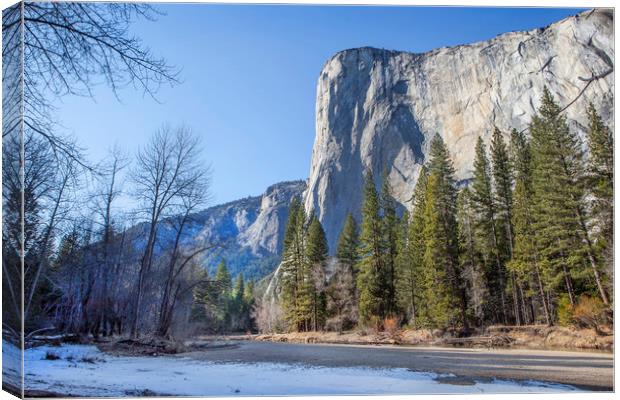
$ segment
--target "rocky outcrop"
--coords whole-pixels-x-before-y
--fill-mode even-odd
[[[319,75],[316,103],[316,134],[305,201],[306,210],[315,212],[324,225],[332,253],[347,212],[358,214],[362,198],[363,173],[367,168],[372,170],[378,183],[384,173],[391,182],[396,199],[406,207],[413,191],[420,166],[425,162],[430,141],[435,134],[442,135],[452,155],[458,179],[471,178],[475,141],[479,135],[488,143],[494,125],[508,134],[510,129],[525,130],[536,109],[544,86],[549,88],[565,111],[570,127],[583,135],[587,121],[584,109],[590,100],[599,110],[605,122],[613,128],[614,51],[613,38],[613,11],[596,10],[582,13],[540,29],[503,34],[489,41],[435,50],[421,54],[366,48],[346,50],[338,53],[327,62]]]
[[[307,186],[303,180],[275,184],[269,187],[263,195],[238,200],[208,208],[191,216],[191,222],[185,230],[184,241],[185,246],[195,246],[203,244],[219,244],[215,251],[209,252],[203,263],[210,273],[214,273],[218,263],[224,258],[233,277],[241,271],[246,278],[261,278],[269,274],[276,268],[280,256],[286,221],[291,200],[296,196],[300,197]],[[174,233],[172,226],[164,224],[159,233],[160,241],[172,240]]]
[[[295,197],[301,197],[302,193],[305,188],[305,182],[299,181],[293,182],[285,182],[273,185],[269,187],[261,198],[258,215],[252,224],[239,235],[239,241],[242,245],[250,247],[253,253],[258,254],[262,252],[267,252],[273,254],[280,254],[282,248],[282,244],[288,211],[291,200]]]

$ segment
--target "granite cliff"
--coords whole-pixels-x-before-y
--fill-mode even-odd
[[[419,170],[426,159],[430,141],[435,134],[441,135],[452,155],[458,179],[471,178],[475,142],[480,135],[487,143],[495,125],[508,135],[511,128],[525,129],[538,106],[543,87],[547,86],[565,111],[570,126],[583,136],[587,122],[585,109],[588,102],[593,102],[607,124],[613,127],[614,58],[613,11],[595,10],[564,19],[547,27],[524,32],[505,33],[487,41],[435,50],[421,54],[369,48],[360,48],[341,51],[328,60],[319,75],[316,100],[316,133],[307,189],[304,196],[306,210],[317,214],[324,226],[332,253],[347,213],[358,215],[362,199],[363,172],[371,168],[378,183],[384,173],[390,181],[397,200],[406,208],[414,188]]]

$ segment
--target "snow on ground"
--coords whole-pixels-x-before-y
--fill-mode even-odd
[[[520,383],[512,381],[479,381],[461,385],[440,383],[435,379],[447,376],[430,373],[413,372],[407,369],[333,368],[271,363],[217,363],[195,360],[179,356],[145,357],[117,357],[102,353],[95,346],[75,345],[64,345],[60,347],[45,346],[28,349],[25,355],[26,389],[50,391],[66,395],[83,396],[120,396],[146,393],[161,395],[206,396],[275,395],[314,395],[468,393],[562,392],[577,390],[570,386],[537,382]],[[60,359],[50,360],[50,355]],[[2,347],[12,346],[4,342]]]
[[[3,382],[7,383],[17,388],[21,387],[21,349],[18,347],[3,340],[2,343],[2,376]]]

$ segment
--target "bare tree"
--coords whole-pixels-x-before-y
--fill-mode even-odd
[[[3,270],[9,295],[8,299],[14,311],[22,311],[24,320],[30,322],[29,318],[37,292],[49,266],[50,257],[54,249],[54,241],[60,226],[66,221],[70,208],[70,196],[79,176],[75,173],[75,164],[69,160],[60,160],[55,158],[46,141],[34,134],[26,134],[24,141],[24,152],[20,151],[21,139],[15,134],[4,138],[3,153]],[[24,280],[24,293],[23,311],[21,307],[21,276]],[[23,159],[23,172],[21,169]]]
[[[335,259],[333,269],[334,269],[327,288],[327,310],[330,317],[327,321],[327,325],[328,329],[340,332],[353,327],[357,321],[357,309],[355,299],[355,283],[352,269],[347,265]]]
[[[109,157],[101,167],[103,171],[98,189],[93,196],[94,210],[98,217],[95,222],[100,226],[101,235],[100,239],[97,266],[98,266],[97,277],[98,283],[96,294],[98,309],[98,316],[96,325],[94,329],[94,335],[98,334],[101,327],[105,336],[111,332],[111,321],[109,317],[112,299],[110,297],[110,284],[115,262],[113,251],[115,246],[115,239],[118,239],[116,232],[116,222],[114,218],[114,204],[121,194],[120,174],[129,164],[128,159],[119,148],[115,146],[110,151]]]
[[[70,195],[75,194],[76,178],[75,163],[71,160],[60,160],[64,161],[51,166],[56,169],[54,179],[49,185],[45,198],[45,211],[40,228],[40,236],[33,242],[27,245],[32,246],[32,253],[25,257],[27,261],[24,270],[25,285],[24,290],[24,320],[28,321],[35,296],[41,280],[47,270],[54,244],[54,239],[60,224],[66,220],[74,202]]]
[[[284,332],[287,330],[287,326],[284,312],[277,299],[264,295],[265,296],[258,297],[252,311],[252,317],[255,321],[259,332],[264,333],[275,333]]]
[[[198,246],[183,246],[182,239],[186,229],[193,220],[193,215],[200,206],[204,205],[208,198],[209,178],[209,169],[204,167],[201,171],[196,171],[195,179],[189,182],[186,190],[179,194],[177,209],[181,213],[168,219],[168,223],[173,226],[174,236],[169,253],[169,259],[165,269],[165,277],[162,296],[159,309],[159,317],[157,327],[157,334],[163,337],[169,336],[174,309],[181,285],[179,281],[188,266],[192,266],[195,258],[214,248],[215,244],[209,244]],[[199,284],[188,283],[190,286]]]
[[[42,2],[21,2],[2,11],[3,40],[2,44],[3,128],[3,157],[9,161],[2,164],[7,167],[3,187],[4,217],[12,220],[3,231],[3,273],[8,303],[20,322],[22,312],[27,316],[31,311],[34,298],[48,267],[59,224],[64,223],[65,201],[80,170],[84,168],[94,172],[94,168],[84,159],[83,151],[72,138],[59,132],[59,125],[54,119],[54,100],[67,94],[91,96],[94,85],[102,83],[110,87],[116,95],[121,87],[132,86],[153,97],[162,84],[177,84],[179,71],[154,55],[139,39],[132,36],[129,31],[130,23],[138,17],[153,20],[157,13],[149,5],[132,3]],[[25,304],[21,310],[20,287],[22,276],[24,280]],[[43,162],[26,157],[44,158]],[[27,187],[29,178],[32,187]],[[29,146],[25,154],[22,149]],[[23,204],[25,213],[20,210]]]
[[[139,313],[144,293],[146,278],[152,267],[159,226],[165,217],[177,213],[184,208],[191,210],[201,203],[205,190],[208,185],[208,169],[203,166],[198,158],[200,150],[198,138],[187,129],[182,127],[174,130],[165,126],[156,132],[148,143],[138,154],[136,166],[132,173],[136,196],[140,203],[139,212],[146,218],[147,233],[139,269],[139,273],[131,321],[131,335],[136,338],[138,334]],[[172,264],[177,263],[174,256]],[[179,238],[183,229],[179,229]],[[173,264],[169,270],[175,269]]]
[[[3,65],[4,109],[3,138],[23,126],[46,139],[52,150],[60,156],[67,157],[86,167],[81,150],[74,141],[56,132],[56,124],[52,117],[54,109],[52,99],[69,94],[92,96],[92,87],[99,83],[105,83],[117,94],[118,89],[131,85],[152,97],[163,84],[174,84],[178,82],[178,70],[156,56],[137,38],[130,35],[129,29],[131,21],[139,17],[153,20],[157,14],[149,5],[136,3],[44,2],[19,2],[3,11]]]

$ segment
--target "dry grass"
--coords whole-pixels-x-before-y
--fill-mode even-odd
[[[476,332],[472,337],[461,340],[455,338],[451,333],[438,330],[416,329],[406,329],[391,331],[385,330],[381,332],[355,331],[348,331],[340,334],[336,332],[297,332],[281,334],[265,334],[244,336],[239,338],[263,341],[299,343],[368,344],[435,345],[481,346],[490,347],[512,347],[538,349],[556,349],[568,350],[573,349],[613,351],[613,334],[601,334],[592,329],[585,329],[562,327],[550,327],[539,325],[530,326],[495,326],[489,327],[483,332]]]

